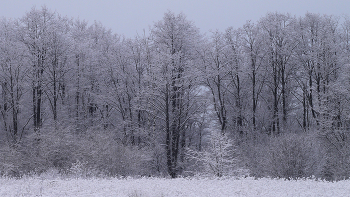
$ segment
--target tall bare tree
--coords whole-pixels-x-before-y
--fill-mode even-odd
[[[44,72],[47,67],[49,59],[48,56],[50,44],[50,36],[53,34],[54,28],[52,28],[55,22],[56,14],[49,11],[45,6],[40,10],[34,8],[28,13],[20,20],[21,26],[20,36],[20,40],[25,44],[30,54],[30,62],[32,66],[31,72],[33,103],[33,115],[34,131],[39,132],[43,122],[42,112],[43,106],[43,100],[44,88],[46,84]]]
[[[156,67],[156,72],[160,78],[158,84],[156,84],[160,98],[156,99],[163,104],[160,106],[154,106],[161,112],[164,122],[164,129],[166,136],[165,144],[167,160],[168,171],[171,177],[175,178],[179,172],[178,160],[181,146],[180,145],[181,136],[183,136],[186,129],[186,124],[190,118],[193,112],[193,97],[191,96],[195,87],[194,81],[195,77],[193,70],[196,56],[194,52],[196,45],[199,41],[200,37],[198,29],[182,14],[176,16],[173,12],[166,12],[162,21],[156,22],[152,30],[152,39],[156,57],[154,64]]]

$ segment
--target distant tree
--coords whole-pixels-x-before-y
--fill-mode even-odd
[[[323,16],[308,13],[304,18],[300,19],[297,35],[299,39],[299,44],[297,50],[298,58],[303,66],[304,86],[303,90],[307,101],[306,109],[304,114],[310,113],[317,126],[321,125],[320,119],[327,118],[324,110],[327,108],[327,102],[332,91],[329,87],[338,77],[339,63],[339,58],[342,51],[338,51],[338,35],[337,27],[338,23],[337,20],[330,16]],[[308,125],[310,125],[310,121],[307,119]]]
[[[261,35],[261,27],[252,23],[252,22],[248,21],[241,30],[243,51],[245,55],[246,59],[247,68],[247,72],[250,83],[250,87],[251,99],[251,124],[254,132],[257,130],[257,113],[259,105],[260,98],[265,84],[265,73],[262,67],[265,63],[264,61],[266,54],[263,49],[263,39]]]
[[[293,30],[295,20],[290,16],[276,13],[272,13],[261,19],[260,24],[264,31],[266,48],[267,60],[269,65],[266,69],[268,74],[267,86],[272,94],[271,100],[273,105],[269,108],[273,111],[271,127],[271,134],[276,135],[280,133],[281,128],[286,127],[288,114],[288,96],[290,95],[287,91],[291,79],[293,68],[291,62],[293,51],[297,47],[297,42],[292,39],[292,35],[290,34]],[[280,123],[282,118],[282,126]]]
[[[221,133],[225,133],[229,122],[228,117],[228,99],[229,89],[228,87],[230,74],[229,61],[227,57],[227,48],[229,47],[225,41],[225,35],[222,33],[217,31],[213,33],[210,44],[206,47],[208,47],[204,54],[202,54],[202,57],[204,65],[204,77],[205,84],[210,90],[212,95],[214,110],[215,111],[220,124]]]
[[[113,64],[112,62],[108,69],[108,78],[111,84],[111,95],[113,95],[110,100],[112,105],[118,112],[120,116],[122,124],[123,139],[122,140],[124,144],[135,144],[135,134],[134,121],[136,121],[134,113],[135,108],[134,104],[134,100],[136,96],[137,86],[137,78],[136,78],[138,74],[134,66],[132,66],[130,56],[131,56],[131,52],[127,45],[127,40],[123,40],[115,46],[112,54],[115,56]]]
[[[31,73],[30,79],[32,82],[32,90],[33,100],[32,98],[33,106],[33,115],[34,131],[39,133],[42,126],[43,120],[42,113],[43,115],[43,99],[44,89],[46,85],[47,81],[45,79],[44,72],[48,65],[49,59],[48,55],[50,50],[50,36],[55,32],[53,26],[55,22],[56,14],[49,11],[46,7],[42,7],[42,9],[38,11],[35,7],[20,20],[20,39],[26,46],[30,55],[30,62],[31,66],[30,75]]]
[[[147,75],[149,72],[152,57],[150,43],[150,39],[145,35],[140,36],[138,35],[132,40],[127,40],[126,45],[129,52],[130,66],[131,72],[128,76],[132,76],[133,82],[134,93],[133,94],[133,100],[134,122],[133,120],[132,125],[134,132],[134,140],[132,140],[133,143],[138,145],[152,143],[147,141],[148,136],[152,135],[151,131],[154,126],[155,118],[152,114],[147,114],[147,100],[149,99],[149,95],[147,93]]]
[[[245,100],[244,98],[249,98],[249,93],[248,88],[249,81],[247,73],[247,67],[245,63],[245,55],[244,51],[242,31],[240,30],[235,30],[232,28],[228,28],[225,33],[225,41],[227,45],[226,54],[226,58],[228,59],[229,79],[228,89],[229,89],[231,99],[230,103],[234,117],[232,117],[234,124],[234,130],[242,136],[240,137],[247,136],[247,131],[246,127],[247,123],[247,110],[248,99]]]
[[[87,67],[90,61],[91,53],[90,42],[87,22],[77,20],[73,22],[71,30],[69,33],[72,40],[72,51],[71,58],[72,56],[71,65],[71,71],[68,76],[72,79],[69,83],[70,94],[74,94],[70,96],[71,110],[71,115],[73,122],[70,124],[74,124],[76,131],[80,132],[86,130],[89,124],[85,124],[87,119],[87,112],[86,108],[87,104],[86,94],[88,93],[87,89],[88,90]]]
[[[68,36],[70,29],[70,20],[58,16],[55,20],[53,25],[49,28],[52,28],[52,33],[48,36],[49,42],[49,46],[50,50],[47,52],[48,60],[45,72],[46,76],[45,78],[47,85],[47,89],[45,89],[45,93],[49,102],[50,107],[52,112],[52,117],[54,124],[54,128],[57,129],[58,123],[60,121],[62,122],[67,119],[67,117],[63,118],[65,112],[68,112],[65,108],[67,92],[66,88],[67,84],[66,74],[68,73],[70,69],[68,65],[70,57],[71,51],[71,41]]]
[[[25,62],[29,60],[26,57],[26,49],[23,43],[19,42],[17,37],[18,29],[15,23],[15,21],[3,19],[0,23],[0,69],[1,97],[1,105],[0,109],[2,118],[3,128],[8,136],[9,141],[15,144],[20,141],[25,127],[26,127],[26,123],[31,118],[21,116],[21,114],[25,109],[22,104],[26,85],[25,78],[26,72],[29,70]]]

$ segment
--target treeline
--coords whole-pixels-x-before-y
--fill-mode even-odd
[[[165,13],[163,19],[153,24],[149,35],[139,35],[133,38],[127,38],[113,33],[97,22],[91,25],[84,21],[63,17],[44,8],[38,9],[34,8],[19,19],[1,19],[0,24],[0,97],[1,157],[0,170],[3,175],[19,176],[30,173],[43,173],[50,169],[57,169],[61,174],[74,173],[115,176],[120,175],[186,176],[207,169],[203,167],[207,161],[195,162],[189,159],[189,153],[207,151],[218,147],[211,144],[213,132],[218,132],[225,140],[232,139],[237,148],[229,157],[234,156],[236,162],[227,164],[248,171],[251,176],[263,176],[288,178],[315,177],[330,180],[349,179],[350,153],[349,149],[350,79],[349,57],[350,53],[350,19],[309,13],[299,18],[286,14],[270,13],[255,23],[249,21],[239,29],[229,28],[224,32],[215,31],[202,35],[198,28],[182,14]],[[206,157],[212,161],[216,157]],[[225,174],[214,172],[220,176]]]

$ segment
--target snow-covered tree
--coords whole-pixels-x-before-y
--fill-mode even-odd
[[[264,39],[267,67],[266,66],[267,74],[266,86],[271,95],[266,95],[268,102],[267,101],[268,109],[272,110],[271,124],[269,133],[274,135],[279,134],[281,130],[287,126],[288,110],[288,102],[290,95],[288,92],[291,81],[291,76],[293,76],[293,65],[291,62],[294,50],[298,42],[292,39],[292,35],[295,19],[288,15],[275,13],[271,13],[260,20],[259,24],[263,30],[262,35]]]
[[[56,14],[51,12],[45,7],[40,10],[34,8],[28,13],[20,20],[20,28],[19,35],[20,39],[26,46],[30,55],[30,62],[31,66],[30,75],[31,73],[30,80],[32,81],[33,109],[33,119],[34,131],[39,132],[43,122],[43,116],[42,118],[43,111],[44,89],[47,82],[44,75],[49,62],[50,38],[54,30],[53,26],[55,22]]]
[[[250,93],[250,107],[251,111],[249,121],[253,131],[255,132],[258,128],[257,127],[259,121],[262,121],[257,118],[257,112],[258,114],[260,100],[262,91],[265,84],[265,73],[263,67],[264,63],[264,59],[267,53],[263,50],[264,48],[263,42],[264,40],[261,34],[261,27],[249,21],[241,29],[242,42],[243,52],[245,55],[246,72],[248,76],[248,88],[247,88]]]
[[[210,133],[209,137],[209,142],[206,148],[202,151],[193,150],[189,149],[187,151],[187,158],[194,160],[198,164],[204,166],[204,171],[215,176],[220,177],[227,175],[232,175],[237,167],[237,155],[233,141],[228,138],[226,133],[225,135],[220,131],[215,130]]]
[[[197,45],[200,40],[199,30],[195,27],[193,23],[187,20],[183,14],[176,15],[171,12],[166,12],[162,21],[156,22],[152,30],[151,37],[153,43],[154,57],[152,77],[155,81],[151,81],[150,89],[156,90],[154,96],[157,96],[151,102],[152,107],[162,120],[164,124],[164,129],[166,137],[165,144],[167,159],[167,165],[170,176],[174,178],[178,175],[179,171],[178,161],[181,150],[180,142],[186,131],[188,121],[196,110],[194,109],[194,90],[196,90],[196,80],[195,63],[196,55],[195,51]]]
[[[26,86],[25,77],[28,68],[26,64],[28,60],[25,46],[18,39],[18,29],[15,23],[15,21],[3,19],[0,23],[0,72],[1,94],[1,105],[0,109],[1,113],[2,127],[8,137],[8,141],[15,143],[19,142],[23,134],[27,122],[30,118],[25,116],[21,116],[26,110],[22,104]]]

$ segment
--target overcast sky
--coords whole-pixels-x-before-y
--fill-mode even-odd
[[[240,27],[248,20],[256,21],[267,13],[272,12],[290,13],[291,15],[301,16],[308,12],[324,14],[330,14],[338,16],[349,15],[350,9],[350,0],[249,0],[0,0],[0,15],[7,18],[18,18],[23,16],[34,6],[39,9],[45,4],[51,11],[55,11],[61,15],[85,20],[91,23],[95,20],[101,22],[106,28],[110,28],[115,33],[121,34],[127,37],[133,37],[138,33],[142,33],[144,28],[147,31],[154,22],[161,20],[165,12],[169,10],[177,14],[183,12],[187,17],[187,19],[193,21],[197,27],[199,27],[202,33],[217,29],[222,31],[231,26],[236,28]]]

